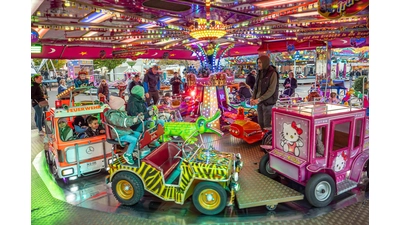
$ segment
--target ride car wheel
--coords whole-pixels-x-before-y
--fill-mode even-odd
[[[120,172],[115,175],[112,181],[112,191],[117,200],[122,204],[127,205],[133,205],[137,203],[143,197],[144,193],[144,189],[142,181],[135,174],[128,172]]]
[[[272,145],[272,131],[268,131],[270,132],[265,133],[262,139],[262,145]]]
[[[331,176],[328,175],[328,174],[320,173],[312,176],[306,184],[305,193],[306,198],[310,204],[316,207],[324,207],[328,205],[333,200],[336,189],[335,183]]]
[[[50,154],[51,154],[49,150],[44,150],[46,161],[47,165],[49,165],[49,169],[51,167],[52,163],[51,157]]]
[[[279,175],[270,167],[269,162],[269,153],[266,153],[262,158],[260,161],[259,166],[259,172],[264,175],[272,179],[274,179]]]
[[[215,215],[221,212],[226,207],[227,201],[227,194],[225,190],[222,186],[217,183],[204,181],[200,183],[195,187],[192,199],[195,206],[197,210],[203,214],[208,215]]]

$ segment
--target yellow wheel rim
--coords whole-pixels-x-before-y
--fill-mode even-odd
[[[199,195],[198,200],[201,206],[206,209],[213,210],[217,208],[221,203],[221,197],[217,191],[212,189],[204,189]]]
[[[134,193],[134,189],[131,183],[125,180],[122,180],[118,182],[116,186],[116,191],[117,193],[122,199],[129,200],[133,197]]]

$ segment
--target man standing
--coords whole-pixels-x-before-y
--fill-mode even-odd
[[[270,130],[272,126],[271,123],[272,109],[276,102],[278,98],[279,84],[279,76],[276,71],[275,67],[270,65],[270,57],[263,55],[265,56],[260,56],[257,60],[258,68],[258,72],[255,83],[252,97],[250,101],[250,105],[257,105],[257,112],[258,122],[262,129]]]
[[[159,99],[159,91],[161,86],[160,77],[157,64],[156,66],[155,64],[144,76],[143,85],[145,92],[146,102],[149,107],[151,99],[153,99],[153,104],[157,104],[157,103]]]
[[[182,83],[181,79],[180,78],[179,76],[178,78],[178,72],[174,72],[174,78],[173,76],[170,80],[170,83],[172,87],[172,94],[174,95],[176,95],[174,94],[179,95],[180,91],[180,86]]]
[[[245,82],[251,89],[252,90],[254,89],[255,79],[256,74],[256,70],[252,70],[251,73],[248,74],[246,78]]]

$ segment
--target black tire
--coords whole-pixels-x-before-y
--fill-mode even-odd
[[[369,178],[369,161],[368,159],[364,165],[363,172],[366,171],[367,175],[367,178]]]
[[[262,145],[272,145],[272,140],[273,136],[272,135],[272,131],[267,131],[269,132],[265,133],[262,139]]]
[[[305,190],[305,196],[309,203],[315,207],[324,207],[330,204],[334,197],[336,192],[336,186],[334,181],[332,177],[327,174],[321,173],[312,176],[308,182],[307,182]]]
[[[272,179],[274,179],[279,176],[278,175],[271,167],[270,169],[269,162],[269,153],[266,153],[262,158],[260,161],[259,166],[259,172],[264,175]]]
[[[227,202],[227,194],[225,190],[222,186],[217,183],[205,181],[200,183],[195,187],[194,192],[192,197],[193,203],[197,210],[203,214],[208,215],[215,215],[223,211],[226,206]],[[213,197],[211,200],[206,199],[210,196]]]
[[[114,177],[112,181],[112,191],[114,195],[119,202],[124,205],[133,205],[139,202],[140,200],[144,195],[144,187],[142,181],[135,174],[128,172],[118,172]]]
[[[49,167],[49,170],[52,164],[52,162],[50,154],[51,154],[49,150],[44,150],[46,161],[46,162]]]

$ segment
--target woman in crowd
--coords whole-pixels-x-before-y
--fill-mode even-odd
[[[105,79],[102,79],[100,84],[98,88],[98,92],[97,93],[100,100],[102,97],[106,99],[108,103],[110,95],[110,94],[108,85]]]
[[[59,83],[58,91],[58,95],[59,94],[65,91],[66,89],[67,91],[67,87],[65,79],[61,79]]]
[[[43,120],[43,108],[39,106],[39,102],[45,100],[46,100],[47,96],[43,93],[42,84],[43,78],[40,74],[36,74],[32,76],[31,81],[31,100],[32,108],[33,106],[35,113],[35,117],[34,115],[36,126],[37,128],[40,136],[44,136],[44,134],[43,129],[42,131],[44,121]]]

